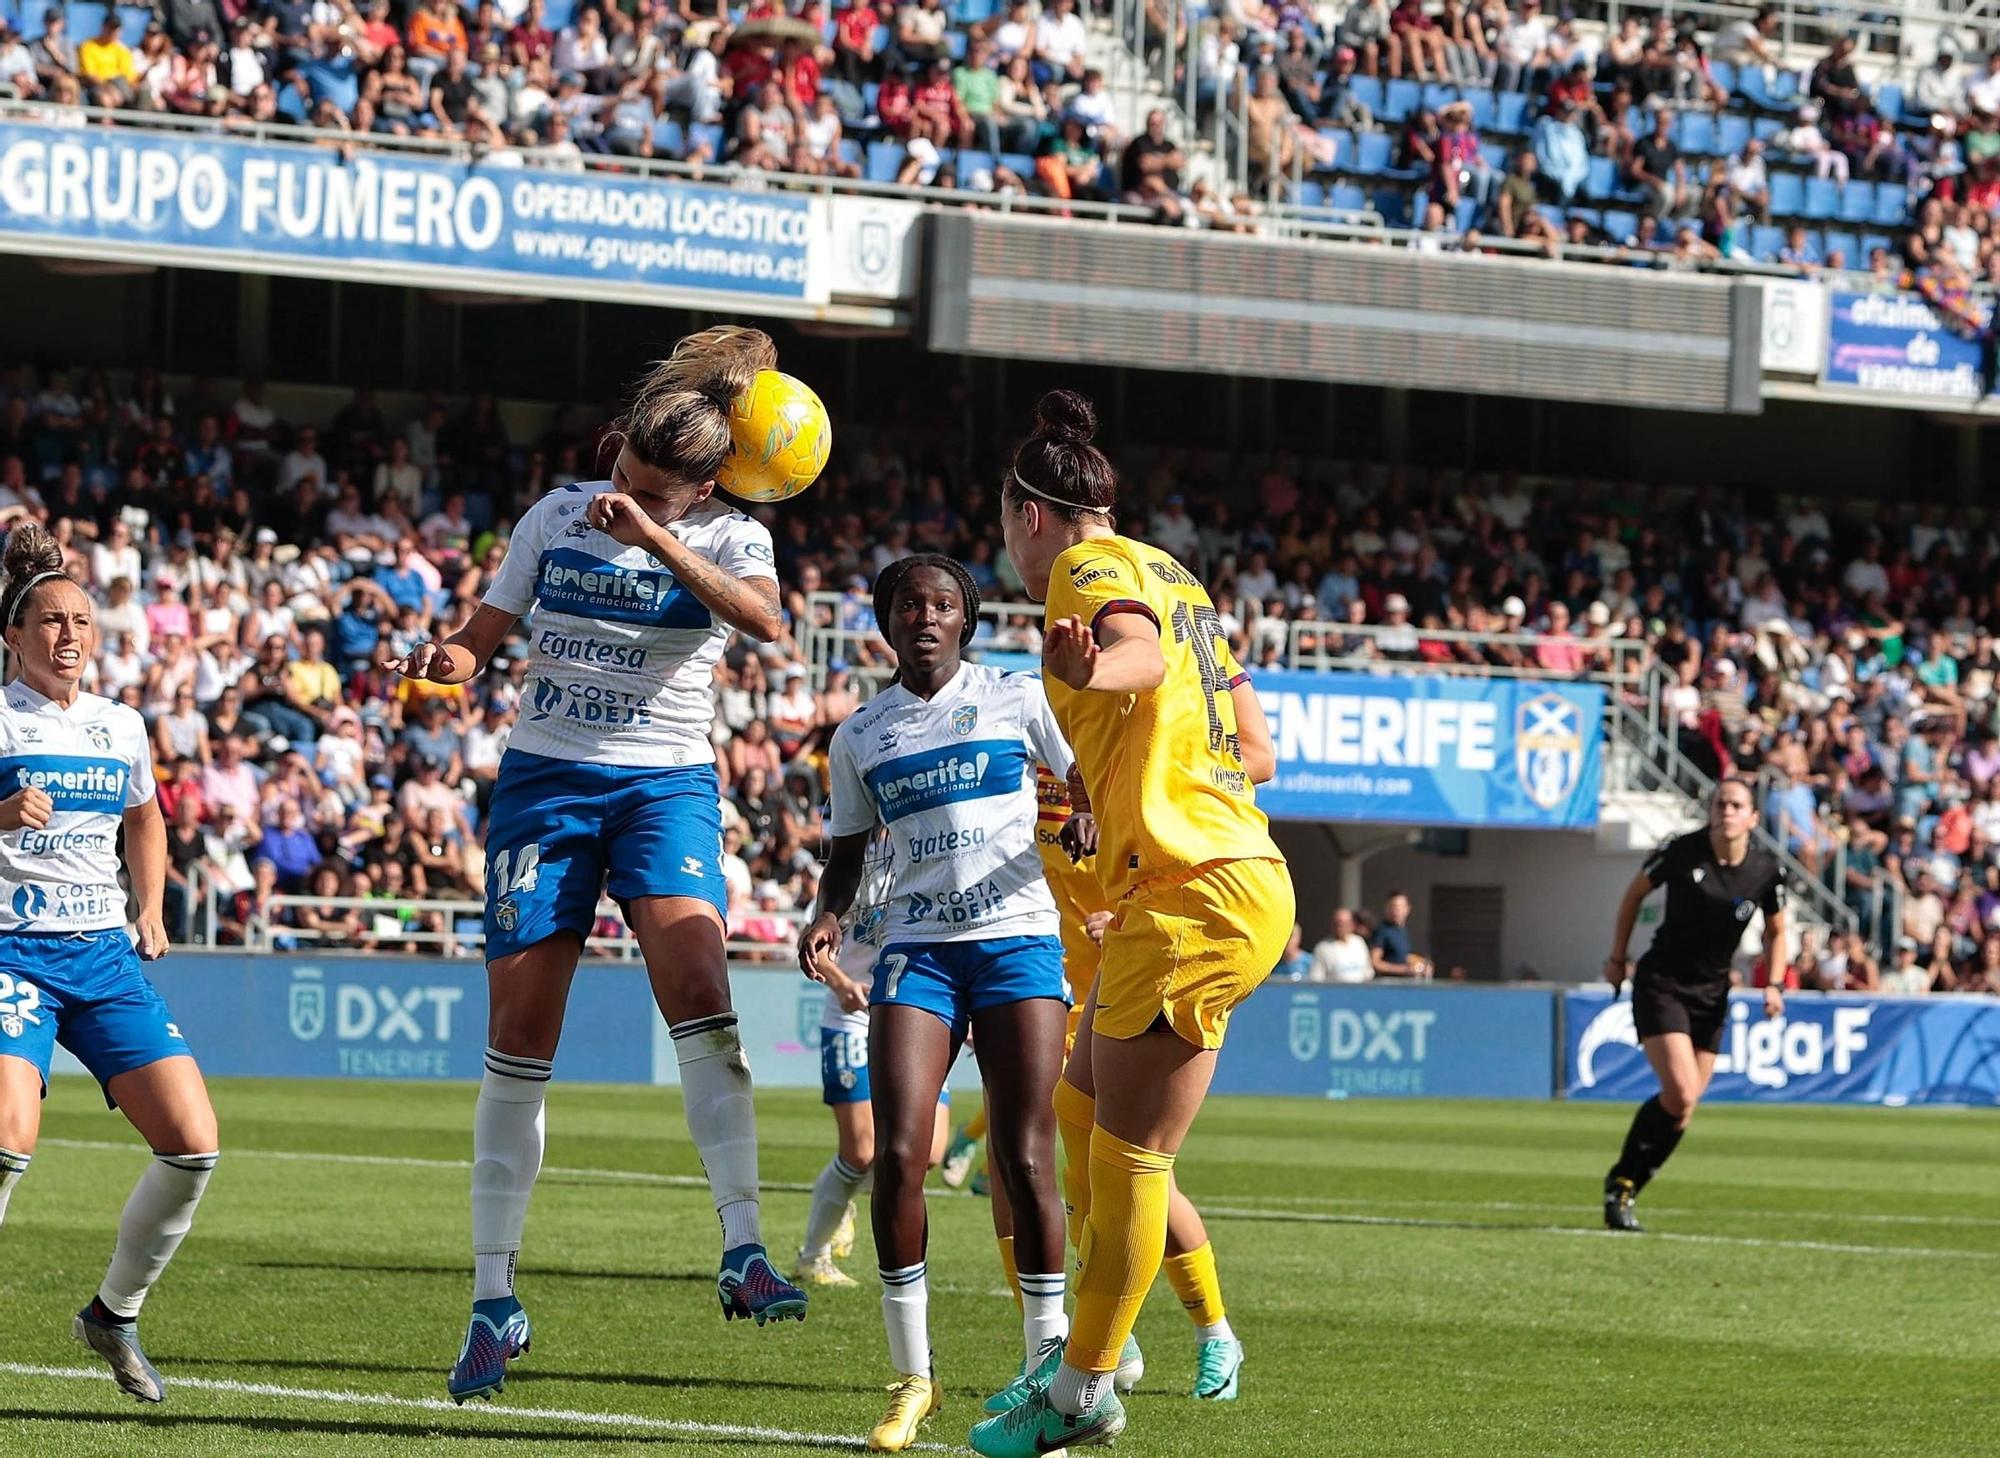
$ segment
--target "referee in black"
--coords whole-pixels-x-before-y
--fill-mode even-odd
[[[1717,785],[1710,802],[1708,827],[1664,842],[1623,893],[1604,974],[1616,993],[1627,977],[1627,947],[1642,903],[1659,886],[1667,889],[1665,916],[1631,980],[1634,1022],[1645,1056],[1658,1077],[1661,1091],[1637,1110],[1618,1161],[1604,1183],[1604,1219],[1611,1230],[1640,1231],[1633,1201],[1676,1148],[1709,1082],[1727,1021],[1731,966],[1749,919],[1761,909],[1769,977],[1763,994],[1766,1017],[1781,1016],[1787,961],[1784,876],[1774,856],[1750,840],[1758,812],[1751,784],[1733,777]]]

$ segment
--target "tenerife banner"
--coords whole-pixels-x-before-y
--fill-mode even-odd
[[[497,291],[666,303],[702,301],[824,303],[828,294],[813,265],[814,242],[823,232],[819,201],[803,196],[698,185],[690,182],[523,165],[522,155],[505,150],[467,159],[293,144],[259,144],[214,134],[184,135],[105,127],[54,127],[0,124],[0,237],[15,247],[32,240],[49,253]]]
[[[1728,1022],[1707,1099],[1728,1101],[1868,1103],[1886,1105],[1941,1103],[2000,1105],[2000,1000],[1989,998],[1903,998],[1792,994],[1780,1019],[1764,1018],[1761,994],[1738,993],[1731,996]],[[1605,988],[1565,995],[1565,1080],[1569,1097],[1637,1101],[1657,1092],[1657,1082],[1638,1047],[1629,996],[1612,999]]]
[[[1398,823],[1437,826],[1582,829],[1596,825],[1600,787],[1603,690],[1600,684],[1434,675],[1278,672],[1260,673],[1254,680],[1271,726],[1278,764],[1276,778],[1256,792],[1259,805],[1275,818]]]

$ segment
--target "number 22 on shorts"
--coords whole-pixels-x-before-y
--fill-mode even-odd
[[[26,1023],[39,1024],[41,1020],[37,1011],[40,1006],[39,991],[33,983],[0,971],[0,1032],[9,1037],[19,1037]]]

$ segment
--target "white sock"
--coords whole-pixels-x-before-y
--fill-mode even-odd
[[[1075,1416],[1087,1414],[1102,1400],[1103,1395],[1111,1390],[1113,1372],[1083,1372],[1064,1361],[1059,1367],[1049,1391],[1050,1404],[1058,1411]]]
[[[821,1172],[814,1184],[807,1228],[800,1252],[803,1259],[815,1259],[829,1254],[834,1234],[845,1215],[848,1204],[855,1198],[867,1174],[867,1170],[857,1170],[837,1154]]]
[[[1235,1335],[1229,1321],[1225,1317],[1210,1325],[1198,1326],[1196,1330],[1198,1343],[1213,1340],[1235,1340]]]
[[[1068,1323],[1064,1310],[1067,1271],[1049,1273],[1018,1273],[1022,1300],[1025,1350],[1032,1370],[1046,1341],[1067,1337]]]
[[[676,1050],[687,1126],[700,1155],[722,1226],[724,1251],[762,1242],[758,1194],[758,1155],[750,1068],[742,1049],[734,1012],[679,1023],[669,1029]]]
[[[32,1156],[0,1147],[0,1222],[4,1220],[13,1187],[27,1172]]]
[[[928,1297],[925,1262],[898,1270],[880,1270],[883,1286],[882,1309],[892,1364],[899,1375],[930,1375],[932,1369],[928,1327]]]
[[[545,1138],[545,1092],[552,1073],[552,1062],[505,1054],[489,1047],[475,1115],[473,1168],[471,1182],[472,1242],[475,1264],[473,1301],[506,1297],[514,1292],[514,1274],[531,1193],[542,1162]]]
[[[191,1227],[194,1213],[220,1155],[215,1152],[192,1154],[155,1154],[123,1208],[116,1247],[98,1296],[106,1308],[120,1317],[136,1317],[152,1285],[156,1282]]]

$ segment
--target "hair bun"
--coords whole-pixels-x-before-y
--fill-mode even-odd
[[[1073,446],[1083,446],[1092,443],[1097,430],[1097,416],[1088,399],[1073,391],[1058,389],[1045,393],[1036,406],[1035,434],[1045,439]]]
[[[33,576],[46,572],[60,572],[63,568],[63,555],[61,546],[47,529],[37,522],[28,521],[17,524],[7,536],[4,554],[4,570],[11,587],[16,588]]]

